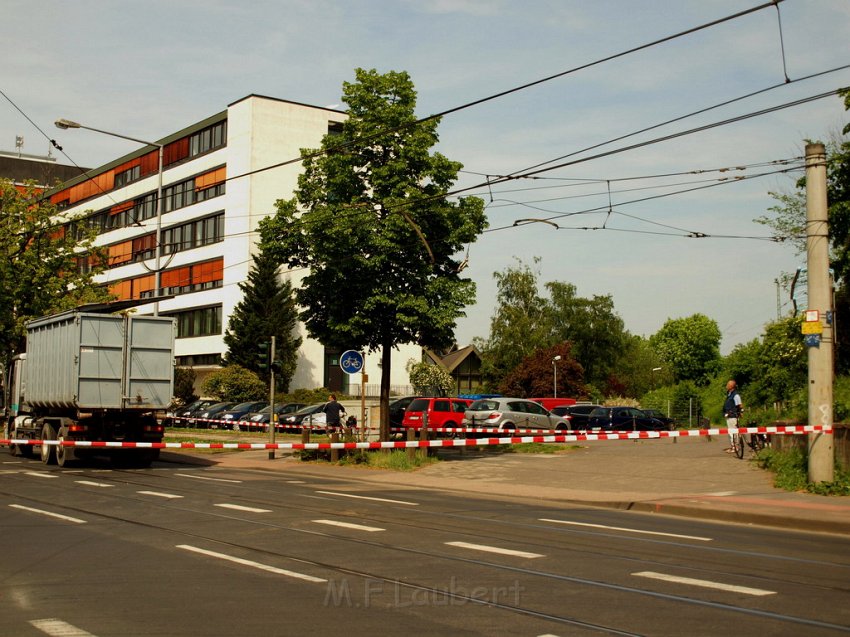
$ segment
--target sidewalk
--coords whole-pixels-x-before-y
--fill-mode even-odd
[[[772,474],[723,451],[729,444],[726,435],[703,438],[580,442],[580,449],[556,454],[495,453],[473,449],[444,449],[439,453],[442,461],[412,473],[305,462],[280,450],[272,461],[267,450],[188,455],[193,461],[213,464],[222,468],[252,468],[282,473],[290,477],[309,475],[380,484],[391,487],[452,491],[497,498],[519,498],[525,501],[571,503],[810,531],[850,534],[850,497],[829,497],[803,493],[791,493],[772,487]],[[164,451],[162,460],[175,455]],[[185,461],[187,454],[178,452]]]

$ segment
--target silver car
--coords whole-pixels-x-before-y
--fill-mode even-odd
[[[569,430],[569,422],[565,419],[550,412],[538,403],[530,400],[515,398],[500,397],[476,400],[464,411],[463,426],[468,427],[475,427],[496,428],[502,430],[524,429]]]

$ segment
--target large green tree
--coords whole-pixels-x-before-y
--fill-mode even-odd
[[[275,359],[278,369],[275,378],[277,389],[284,392],[288,391],[290,382],[296,370],[298,350],[303,340],[296,333],[298,314],[292,286],[288,279],[282,279],[278,273],[278,261],[262,248],[255,256],[246,281],[238,284],[243,295],[231,315],[224,340],[228,348],[225,358],[225,363],[239,365],[256,373],[266,385],[271,377],[268,367],[262,368],[260,345],[269,342],[271,336],[275,336]]]
[[[102,250],[94,247],[95,233],[81,224],[71,227],[55,206],[32,184],[19,188],[7,180],[0,180],[0,266],[0,363],[7,363],[11,357],[25,349],[25,325],[29,320],[60,311],[71,309],[83,303],[105,301],[111,298],[105,289],[95,284],[94,277],[104,269],[105,258]],[[78,267],[78,256],[88,253],[94,266],[87,270]]]
[[[652,347],[669,367],[676,381],[692,381],[699,385],[705,385],[718,370],[721,362],[720,350],[721,332],[716,322],[702,314],[695,314],[689,317],[668,320],[657,333],[649,339]]]
[[[302,150],[303,169],[294,197],[277,203],[277,213],[261,223],[263,245],[278,262],[308,271],[295,293],[308,333],[324,345],[381,352],[381,438],[389,438],[388,410],[392,348],[408,342],[431,348],[444,347],[452,342],[457,319],[474,296],[474,282],[460,276],[459,252],[486,228],[483,200],[469,196],[453,202],[447,195],[463,165],[431,150],[438,141],[438,117],[419,122],[415,116],[416,92],[408,73],[356,69],[356,82],[343,84],[343,100],[348,106],[348,117],[338,134],[324,136],[319,153]]]

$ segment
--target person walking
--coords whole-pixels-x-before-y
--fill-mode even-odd
[[[326,422],[328,430],[340,428],[342,415],[346,414],[345,408],[338,402],[337,402],[335,394],[329,394],[329,402],[324,406],[323,411],[326,415]]]
[[[737,390],[737,385],[736,381],[731,379],[727,382],[726,389],[726,398],[724,404],[723,410],[726,421],[727,428],[733,428],[738,427],[740,415],[743,411],[742,400],[740,395]],[[734,452],[733,441],[733,433],[729,433],[730,446],[724,450],[728,453]]]

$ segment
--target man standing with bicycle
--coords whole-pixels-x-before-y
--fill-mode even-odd
[[[739,424],[739,418],[743,411],[742,400],[737,390],[737,384],[735,380],[728,380],[726,387],[727,394],[723,409],[726,422],[727,428],[736,428]],[[734,434],[729,431],[730,447],[724,450],[728,453],[734,453]]]

